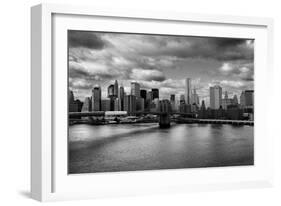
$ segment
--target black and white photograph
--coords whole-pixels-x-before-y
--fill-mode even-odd
[[[254,61],[255,39],[178,35],[126,33],[96,31],[68,30],[67,37],[68,51],[68,106],[68,156],[68,173],[72,174],[176,169],[220,167],[231,166],[254,166]]]

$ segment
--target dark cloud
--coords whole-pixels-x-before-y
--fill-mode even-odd
[[[216,47],[224,49],[231,47],[235,47],[240,45],[242,44],[246,44],[246,41],[248,40],[244,39],[228,38],[211,38],[207,40]]]
[[[92,32],[84,31],[78,31],[70,30],[68,33],[68,39],[69,47],[72,48],[79,47],[83,47],[91,49],[98,49],[96,50],[102,49],[105,47],[106,43],[105,40],[104,42],[100,36],[101,35],[96,34]]]
[[[100,84],[104,93],[107,91],[107,87],[112,81],[116,79],[123,84],[125,89],[130,93],[130,81],[138,81],[141,85],[141,87],[147,89],[156,88],[160,88],[160,94],[166,97],[173,93],[179,95],[184,93],[184,78],[189,77],[193,79],[198,78],[202,78],[195,85],[201,98],[207,98],[209,94],[209,84],[214,79],[218,80],[223,89],[233,93],[239,93],[242,89],[253,88],[254,66],[254,40],[226,38],[195,37],[125,34],[90,32],[81,32],[73,31],[69,33],[69,75],[70,79],[69,84],[71,88],[79,90],[81,96],[90,95],[91,88],[96,84]]]
[[[160,36],[156,37],[144,37],[146,40],[146,44],[156,45],[154,46],[145,45],[140,45],[135,51],[145,56],[164,57],[168,56],[172,57],[185,58],[193,58],[212,59],[220,61],[247,60],[252,60],[254,56],[253,48],[248,46],[247,41],[253,44],[253,40],[242,39],[232,38],[199,37],[175,36]]]

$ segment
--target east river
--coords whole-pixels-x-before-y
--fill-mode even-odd
[[[158,123],[144,124],[112,124],[96,126],[94,125],[80,124],[69,126],[69,174],[101,172],[146,170],[165,169],[188,168],[207,167],[254,165],[254,126],[242,126],[207,124],[175,124],[166,129],[159,129]]]

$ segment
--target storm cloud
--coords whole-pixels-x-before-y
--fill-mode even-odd
[[[106,43],[107,42],[104,42],[100,36],[92,32],[86,31],[77,31],[71,30],[69,31],[68,32],[68,40],[69,46],[70,48],[77,47],[83,47],[91,49],[102,49],[105,47]]]
[[[138,81],[144,89],[160,88],[160,96],[167,99],[172,92],[178,96],[184,92],[184,78],[188,77],[194,79],[193,89],[197,89],[197,92],[202,99],[207,98],[210,85],[217,81],[222,86],[224,90],[228,90],[230,94],[235,94],[239,95],[242,89],[253,89],[254,71],[254,40],[250,39],[206,37],[182,36],[154,35],[132,34],[80,31],[72,30],[68,32],[69,53],[69,60],[68,64],[69,72],[69,86],[73,90],[77,97],[83,100],[85,95],[90,95],[91,88],[96,84],[102,85],[103,96],[106,96],[107,86],[112,83],[116,79],[124,86],[125,90],[130,91],[130,81]]]

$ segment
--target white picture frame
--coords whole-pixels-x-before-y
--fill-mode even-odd
[[[50,4],[41,4],[31,8],[31,46],[32,54],[31,65],[32,77],[31,92],[32,96],[31,103],[32,112],[31,117],[31,197],[40,201],[46,201],[129,195],[160,193],[168,193],[194,191],[207,191],[217,189],[229,189],[259,187],[268,187],[273,185],[273,140],[267,120],[268,116],[266,106],[267,104],[260,94],[265,91],[261,84],[267,84],[267,88],[272,88],[271,81],[273,74],[273,20],[266,18],[225,16],[217,15],[208,15],[168,12],[163,13],[148,11],[117,10],[110,8],[96,8],[84,6],[77,6]],[[255,166],[250,168],[246,167],[232,168],[220,168],[186,169],[163,171],[129,172],[124,172],[109,174],[75,175],[70,178],[66,173],[65,150],[67,143],[64,138],[57,139],[58,134],[65,136],[65,131],[58,126],[63,121],[67,114],[60,110],[63,106],[58,103],[58,94],[62,94],[67,87],[57,85],[58,81],[65,82],[65,73],[58,72],[54,69],[65,62],[58,63],[54,61],[66,46],[58,46],[56,39],[61,40],[63,32],[70,24],[77,25],[83,29],[82,19],[86,20],[88,18],[106,18],[106,21],[120,21],[123,26],[119,30],[126,31],[134,27],[125,27],[137,20],[142,26],[135,28],[134,32],[142,32],[147,22],[166,24],[177,24],[171,34],[177,34],[181,32],[181,28],[189,24],[198,25],[199,23],[203,27],[212,26],[213,32],[221,31],[221,27],[228,27],[223,35],[237,35],[243,37],[252,37],[260,39],[256,55],[255,68],[255,87],[258,92],[255,96],[256,107],[255,130]],[[204,29],[200,32],[196,35],[210,35]],[[112,24],[112,31],[118,31],[117,27]],[[78,19],[72,20],[64,19],[73,17]],[[169,31],[161,30],[162,34]]]

